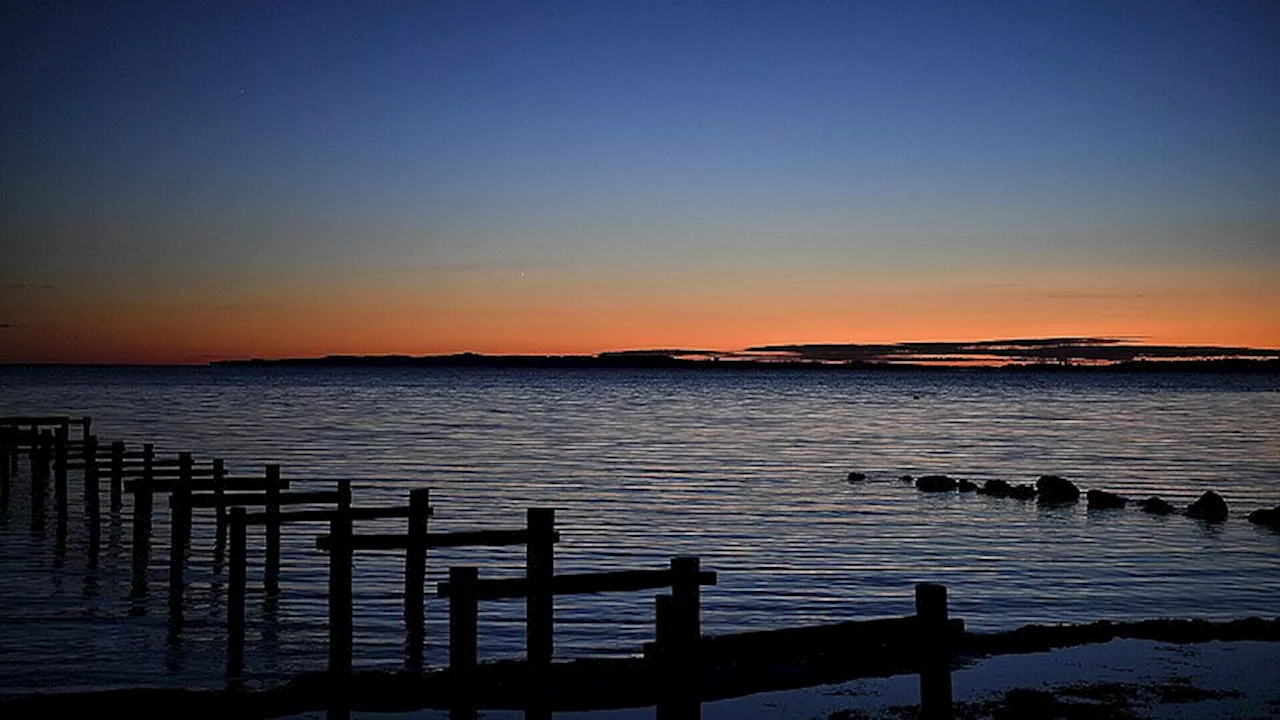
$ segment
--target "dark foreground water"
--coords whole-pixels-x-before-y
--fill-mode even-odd
[[[714,633],[909,613],[914,582],[935,580],[950,587],[953,613],[977,629],[1010,628],[1024,623],[1179,616],[1215,618],[1280,614],[1280,535],[1245,522],[1248,510],[1280,504],[1280,379],[1273,377],[922,373],[485,370],[0,369],[0,414],[90,414],[103,441],[154,442],[158,451],[224,457],[236,475],[279,461],[287,478],[354,479],[356,504],[405,502],[410,487],[432,488],[434,530],[521,526],[526,506],[555,506],[562,535],[555,560],[562,572],[664,566],[671,555],[694,554],[719,574],[719,586],[704,589],[704,631]],[[197,513],[185,633],[177,643],[166,640],[167,527],[159,500],[148,600],[130,601],[130,506],[118,517],[105,517],[99,567],[87,569],[84,519],[74,507],[65,548],[58,548],[51,520],[43,533],[30,529],[25,463],[8,513],[0,517],[0,692],[149,685],[218,686],[223,669],[224,570],[213,566],[211,517]],[[247,673],[261,683],[325,666],[326,558],[312,547],[318,526],[288,526],[279,602],[267,602],[260,589],[260,560],[251,560]],[[1183,506],[1206,488],[1220,491],[1232,507],[1228,523],[1210,526],[1181,516],[1153,517],[1134,510],[1093,512],[974,495],[920,495],[896,477],[930,472],[1027,482],[1046,472],[1064,475],[1081,485],[1139,496],[1157,493]],[[652,592],[557,598],[557,656],[635,652],[652,634]],[[402,662],[401,559],[394,554],[363,553],[356,559],[356,665],[394,668]],[[523,602],[481,605],[481,658],[515,657],[523,652]],[[435,551],[427,569],[430,589],[455,564],[482,564],[482,577],[519,575],[524,565],[522,549]],[[447,608],[434,599],[428,605],[428,662],[445,662]],[[863,484],[844,482],[850,469],[870,474]],[[390,532],[404,527],[397,521],[364,528]]]

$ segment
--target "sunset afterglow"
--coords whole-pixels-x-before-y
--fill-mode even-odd
[[[1275,11],[1265,4],[986,8],[776,4],[676,5],[429,3],[386,14],[336,5],[192,9],[180,3],[133,13],[107,7],[33,8],[6,18],[2,126],[4,174],[0,210],[0,362],[200,363],[227,358],[403,353],[572,354],[663,346],[732,350],[773,343],[849,343],[1059,336],[1122,337],[1152,343],[1280,348],[1280,134],[1274,98],[1280,79]]]

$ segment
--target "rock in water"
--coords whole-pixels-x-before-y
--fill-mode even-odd
[[[1038,502],[1042,504],[1064,504],[1076,502],[1080,494],[1079,490],[1073,483],[1059,476],[1047,475],[1039,478],[1036,484],[1036,489],[1038,496]]]
[[[1114,493],[1098,490],[1087,490],[1087,507],[1090,509],[1114,509],[1123,508],[1127,502],[1126,498]]]
[[[1143,511],[1148,513],[1160,515],[1167,515],[1174,512],[1174,508],[1171,504],[1159,497],[1153,496],[1138,502],[1138,504]]]
[[[1277,507],[1269,509],[1261,509],[1253,512],[1248,516],[1249,522],[1280,530],[1280,506]]]
[[[904,483],[914,483],[914,478],[910,475],[903,475],[899,477],[900,481]]]
[[[1033,499],[1037,496],[1037,491],[1035,487],[1025,484],[1021,484],[1016,486],[1012,486],[1009,491],[1009,497],[1021,500],[1028,500]]]
[[[997,479],[995,480],[987,480],[984,484],[982,488],[978,490],[979,493],[998,497],[1007,497],[1011,494],[1012,486],[1006,481]]]
[[[927,475],[919,478],[916,482],[916,489],[923,492],[948,492],[956,489],[957,485],[956,480],[944,475]]]
[[[975,483],[966,479],[958,479],[958,488],[959,492],[970,492],[975,491],[979,488]]]
[[[1186,511],[1187,516],[1209,522],[1221,522],[1227,519],[1228,513],[1227,503],[1214,491],[1207,491],[1196,501],[1189,506]]]
[[[847,481],[852,483],[853,482],[860,482],[866,480],[866,476],[864,473],[853,471],[855,472],[849,472],[847,476]]]

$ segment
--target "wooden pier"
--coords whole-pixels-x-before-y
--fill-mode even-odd
[[[131,523],[132,599],[146,601],[156,496],[167,496],[169,540],[167,603],[170,639],[183,635],[194,514],[213,510],[215,569],[227,562],[225,593],[226,682],[234,691],[253,676],[245,661],[250,527],[262,527],[262,591],[269,604],[279,601],[282,533],[297,526],[314,535],[313,551],[328,554],[328,675],[332,688],[347,688],[358,671],[353,665],[354,557],[364,551],[403,552],[404,669],[422,682],[440,685],[437,693],[452,710],[474,710],[498,702],[525,708],[532,718],[572,704],[556,688],[584,666],[553,662],[556,596],[659,591],[654,597],[654,639],[624,672],[606,682],[618,686],[612,696],[657,705],[659,717],[696,717],[701,703],[734,688],[758,687],[782,665],[839,668],[866,661],[868,651],[901,671],[919,673],[923,717],[945,718],[951,715],[950,657],[964,624],[948,617],[946,590],[940,585],[919,584],[914,614],[897,618],[705,637],[701,628],[701,588],[718,584],[717,572],[703,569],[698,557],[673,557],[665,567],[606,569],[597,572],[556,574],[555,547],[562,539],[552,508],[528,508],[521,524],[502,529],[432,532],[429,525],[434,513],[428,488],[412,490],[402,505],[354,506],[351,481],[285,477],[279,465],[268,464],[258,473],[232,474],[221,458],[202,459],[187,451],[161,455],[153,445],[98,441],[90,417],[0,417],[0,518],[7,520],[23,456],[29,464],[31,532],[44,534],[50,480],[58,546],[65,552],[71,485],[78,480],[90,562],[95,564],[102,524],[102,480],[107,479],[107,523],[122,524],[127,506]],[[426,612],[426,569],[433,549],[471,546],[523,548],[524,576],[492,579],[474,565],[452,566],[433,594],[447,600],[448,667],[428,670],[424,658],[428,627]],[[482,663],[477,654],[480,602],[519,598],[525,601],[525,659],[518,663]],[[403,533],[356,532],[358,523],[404,519]],[[351,705],[332,693],[326,702],[340,713]],[[328,483],[333,489],[293,489]]]

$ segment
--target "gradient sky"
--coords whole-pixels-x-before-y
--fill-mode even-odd
[[[358,353],[572,353],[650,347],[739,348],[767,343],[932,341],[1035,336],[1123,336],[1154,342],[1280,347],[1280,6],[1273,2],[577,2],[481,2],[325,3],[5,3],[0,29],[0,361],[202,362],[210,359]]]

